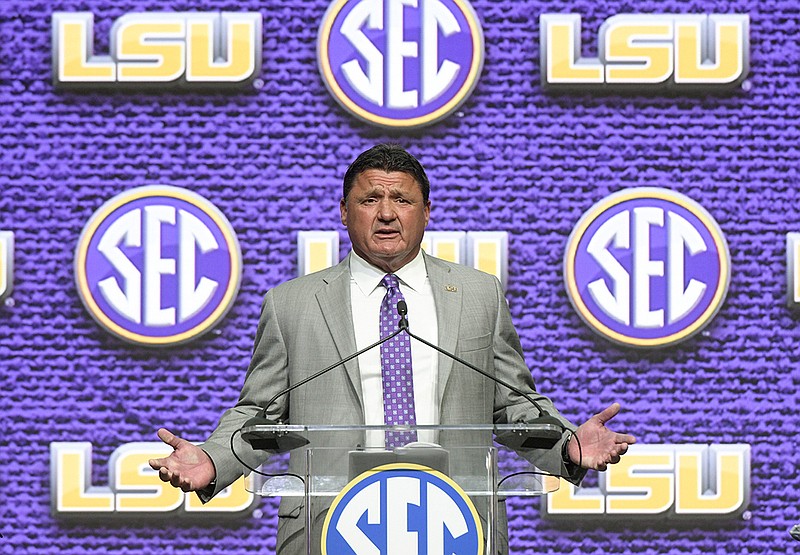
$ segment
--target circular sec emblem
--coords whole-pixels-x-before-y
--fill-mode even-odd
[[[114,335],[129,342],[151,346],[173,345],[189,341],[208,331],[222,319],[234,302],[241,279],[241,254],[237,238],[229,222],[216,207],[203,197],[184,189],[162,185],[153,185],[130,190],[112,198],[96,211],[85,226],[78,242],[75,257],[76,282],[79,295],[88,312],[101,326]]]
[[[564,278],[569,299],[582,319],[601,336],[622,345],[647,348],[665,346],[683,341],[699,331],[715,316],[725,299],[730,279],[730,258],[727,243],[717,223],[705,209],[684,195],[662,188],[636,188],[619,191],[598,202],[582,216],[568,240],[564,263]]]
[[[321,551],[323,555],[358,555],[364,553],[445,553],[457,555],[484,555],[484,536],[480,519],[472,501],[456,483],[442,473],[421,465],[399,463],[380,466],[364,473],[349,483],[334,500],[324,520]]]
[[[459,107],[475,88],[482,68],[484,55],[483,32],[476,14],[467,0],[420,0],[416,2],[404,2],[397,0],[336,0],[330,6],[320,26],[317,48],[318,62],[323,81],[333,96],[347,111],[366,122],[389,128],[412,128],[424,126],[445,118]]]

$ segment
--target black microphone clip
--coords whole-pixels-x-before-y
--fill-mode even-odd
[[[400,299],[397,304],[397,311],[400,317],[399,328],[403,330],[408,330],[409,328],[408,319],[407,321],[408,308],[405,300]]]

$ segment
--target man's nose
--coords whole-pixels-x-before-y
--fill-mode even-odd
[[[396,214],[393,203],[388,199],[386,199],[381,201],[379,205],[378,216],[381,221],[391,221],[396,219]]]

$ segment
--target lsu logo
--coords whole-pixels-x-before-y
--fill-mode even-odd
[[[467,0],[336,0],[330,6],[322,21],[318,37],[318,62],[323,81],[333,96],[347,111],[366,122],[389,128],[411,128],[424,126],[445,118],[460,106],[476,86],[483,64],[483,32],[475,12]]]
[[[109,486],[96,486],[92,484],[92,444],[85,442],[54,442],[50,444],[51,466],[51,511],[54,516],[64,518],[96,518],[97,514],[118,516],[177,515],[213,515],[218,518],[223,514],[241,513],[254,507],[258,502],[256,497],[248,491],[245,478],[241,478],[205,505],[193,494],[185,493],[160,480],[157,472],[149,468],[148,459],[167,456],[172,449],[159,442],[130,443],[121,446],[112,453],[109,463]]]
[[[89,12],[68,13],[58,12],[52,15],[53,83],[56,87],[83,87],[107,84],[148,85],[161,87],[195,85],[211,86],[230,85],[245,85],[251,83],[260,71],[262,45],[261,16],[257,13],[133,13],[124,15],[114,22],[109,39],[111,56],[94,56],[93,51],[93,14]]]
[[[620,191],[601,200],[584,214],[569,237],[564,262],[564,275],[568,297],[583,320],[600,335],[621,345],[639,347],[660,347],[683,341],[699,331],[714,317],[725,299],[730,277],[730,258],[726,241],[717,223],[703,208],[685,196],[669,190],[657,188],[639,188]]]
[[[574,518],[619,520],[620,517],[642,519],[710,519],[733,518],[742,514],[749,504],[750,492],[750,446],[745,444],[709,445],[688,444],[684,445],[634,445],[617,465],[608,466],[608,470],[598,475],[600,482],[596,488],[576,488],[562,479],[560,489],[542,499],[543,516],[552,519],[576,520]]]
[[[13,232],[7,231],[0,231],[0,302],[9,297],[13,289],[13,269],[14,247],[14,236]]]
[[[76,283],[80,297],[89,313],[104,329],[124,340],[141,345],[162,346],[187,342],[208,331],[222,319],[235,300],[241,277],[241,254],[237,238],[230,224],[217,208],[201,196],[179,188],[161,185],[131,189],[111,199],[95,212],[83,230],[76,249],[75,260]]]
[[[444,474],[424,466],[413,464],[388,464],[368,471],[351,481],[334,500],[327,514],[322,531],[322,555],[360,555],[436,553],[459,555],[484,555],[483,529],[476,509],[462,489]]]
[[[542,86],[546,88],[563,88],[576,87],[583,89],[601,86],[623,86],[641,89],[666,86],[731,87],[740,83],[746,78],[749,67],[749,15],[650,15],[620,14],[607,19],[599,30],[599,58],[581,58],[581,17],[576,14],[542,14],[540,18],[540,49]]]

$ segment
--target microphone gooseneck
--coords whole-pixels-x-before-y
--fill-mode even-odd
[[[477,372],[487,378],[509,389],[529,401],[538,411],[541,417],[548,417],[551,415],[537,403],[534,399],[524,392],[502,379],[492,375],[485,371],[453,354],[437,346],[414,334],[410,331],[406,317],[408,312],[405,300],[400,300],[397,305],[397,311],[401,318],[399,325],[400,330],[403,330],[411,337],[442,354]]]
[[[346,357],[281,391],[272,397],[257,414],[242,425],[240,430],[257,426],[273,425],[278,424],[267,417],[267,412],[274,402],[281,397],[372,349],[388,341],[401,333],[404,328],[398,328],[395,332],[364,348]],[[241,437],[255,449],[284,452],[308,443],[303,437],[292,432],[286,433],[254,431],[240,433]]]
[[[539,417],[526,424],[538,424],[548,426],[553,426],[558,429],[544,429],[537,431],[535,435],[527,437],[513,432],[507,432],[497,436],[498,441],[511,447],[534,448],[550,448],[560,440],[565,429],[564,424],[555,417],[551,415],[532,397],[515,386],[502,379],[492,375],[476,366],[412,333],[409,328],[406,316],[408,311],[406,302],[402,300],[397,303],[397,311],[401,318],[398,331],[404,331],[412,338],[480,374],[490,380],[505,387],[523,398],[533,405],[539,413]]]
[[[530,395],[504,380],[492,375],[476,366],[414,334],[410,331],[407,317],[408,311],[407,303],[403,299],[397,302],[397,311],[400,317],[397,330],[376,342],[346,357],[275,394],[256,415],[247,421],[239,430],[259,426],[277,424],[267,417],[267,412],[276,400],[296,389],[357,357],[366,352],[390,340],[404,331],[412,338],[506,388],[523,398],[536,408],[540,416],[533,422],[525,423],[547,425],[547,429],[539,430],[534,438],[516,437],[503,438],[497,437],[500,442],[507,444],[515,443],[520,447],[540,447],[547,448],[559,440],[565,427],[558,419],[551,415]],[[272,432],[250,431],[242,433],[241,437],[255,449],[261,449],[278,452],[294,449],[308,442],[293,432]]]

